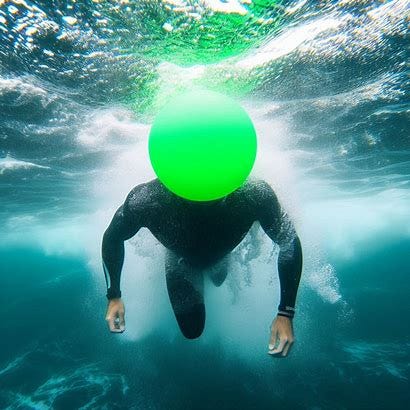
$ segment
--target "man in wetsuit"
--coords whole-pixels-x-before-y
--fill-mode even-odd
[[[103,237],[102,249],[103,265],[108,289],[107,296],[109,301],[106,317],[111,332],[121,332],[125,330],[124,305],[121,299],[120,278],[124,257],[124,241],[134,236],[140,228],[145,227],[167,248],[165,267],[167,289],[177,322],[184,336],[189,339],[197,338],[202,334],[205,323],[205,310],[203,292],[204,272],[210,272],[210,278],[216,286],[221,285],[227,276],[227,256],[240,243],[254,223],[258,221],[268,236],[279,245],[278,268],[280,283],[280,302],[277,315],[272,324],[268,353],[280,356],[286,356],[294,340],[292,324],[296,297],[302,269],[302,251],[300,241],[290,220],[281,207],[271,187],[264,181],[247,181],[239,189],[218,200],[204,202],[190,201],[176,195],[167,189],[159,180],[155,180],[136,186],[129,194],[124,203],[116,212]]]

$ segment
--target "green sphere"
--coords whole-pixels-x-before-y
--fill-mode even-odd
[[[152,166],[160,181],[172,192],[186,199],[197,201],[208,201],[224,197],[240,187],[249,175],[255,161],[257,146],[256,132],[249,116],[241,106],[233,100],[218,93],[207,91],[194,91],[176,97],[156,116],[149,135],[149,153]]]

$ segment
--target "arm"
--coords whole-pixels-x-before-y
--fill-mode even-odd
[[[129,239],[137,233],[141,226],[138,215],[130,212],[129,207],[126,200],[125,204],[120,207],[116,212],[110,224],[104,234],[102,244],[102,250],[103,268],[105,276],[107,288],[107,297],[109,301],[107,312],[106,319],[112,332],[122,332],[125,330],[124,313],[124,306],[121,300],[120,280],[124,257],[124,241]]]
[[[270,353],[274,354],[279,353],[286,356],[293,339],[292,319],[294,315],[296,298],[302,270],[302,249],[300,241],[292,223],[287,215],[282,209],[273,191],[268,184],[264,183],[261,190],[260,213],[259,220],[263,229],[271,239],[279,245],[280,249],[278,259],[278,268],[280,284],[280,301],[278,315],[272,326],[272,331],[270,347]],[[277,336],[279,336],[279,346],[274,350]]]

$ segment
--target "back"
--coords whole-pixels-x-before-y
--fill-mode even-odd
[[[184,199],[171,192],[157,179],[135,187],[128,196],[123,207],[131,219],[138,218],[142,226],[147,227],[158,240],[167,248],[189,260],[194,264],[205,265],[212,263],[225,255],[237,246],[242,240],[252,225],[258,218],[259,211],[268,186],[264,181],[253,181],[247,182],[240,188],[229,195],[219,200],[206,202],[197,202]]]

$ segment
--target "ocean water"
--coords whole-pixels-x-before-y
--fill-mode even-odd
[[[0,409],[404,409],[410,400],[410,301],[410,171],[408,37],[409,5],[405,0],[270,1],[266,0],[189,0],[58,1],[0,0],[0,286],[2,295],[0,307]],[[132,187],[153,177],[147,154],[147,135],[156,111],[172,98],[172,93],[199,86],[220,91],[238,100],[250,113],[259,135],[259,152],[253,174],[268,181],[293,219],[303,244],[305,261],[294,323],[296,343],[287,359],[275,359],[266,354],[270,327],[279,297],[275,249],[256,225],[235,251],[227,280],[219,289],[206,285],[207,325],[200,340],[185,340],[179,332],[166,293],[163,266],[164,248],[144,229],[128,242],[122,280],[127,329],[121,336],[108,333],[105,321],[105,286],[100,257],[101,236],[113,213]]]

